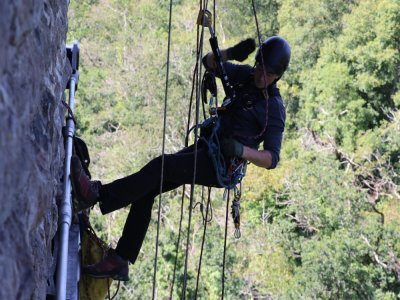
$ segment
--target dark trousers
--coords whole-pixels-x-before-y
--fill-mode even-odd
[[[100,207],[103,214],[106,214],[131,204],[130,211],[125,224],[122,236],[119,240],[116,251],[121,257],[129,259],[133,264],[137,258],[148,228],[151,216],[151,212],[155,197],[160,194],[161,169],[162,157],[160,156],[151,161],[138,172],[103,186],[100,192]],[[172,190],[184,184],[191,184],[193,180],[195,153],[194,146],[190,146],[174,154],[168,154],[164,156],[163,193]],[[195,183],[207,186],[218,186],[214,167],[210,158],[207,152],[207,147],[199,145],[197,152],[197,159]]]

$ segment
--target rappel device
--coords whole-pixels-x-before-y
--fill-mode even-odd
[[[211,48],[214,55],[217,66],[218,71],[221,76],[221,80],[226,96],[222,104],[222,107],[226,108],[233,103],[236,97],[235,91],[230,83],[223,64],[220,50],[218,45],[218,41],[212,26],[212,22],[211,17],[212,15],[210,11],[206,10],[200,10],[197,21],[197,24],[204,27],[208,27],[211,36],[209,40],[210,42]]]

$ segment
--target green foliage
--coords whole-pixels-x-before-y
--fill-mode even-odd
[[[325,39],[320,51],[321,55],[313,69],[307,70],[302,79],[304,88],[301,93],[302,105],[300,118],[307,122],[303,125],[332,137],[348,151],[353,151],[357,138],[361,132],[378,125],[383,119],[387,119],[388,110],[395,109],[393,98],[394,94],[398,89],[398,79],[399,54],[398,40],[400,13],[400,3],[391,1],[361,1],[359,6],[354,7],[352,13],[343,17],[343,21],[346,25],[341,33],[334,39]]]
[[[304,244],[302,256],[302,264],[301,273],[297,273],[295,277],[295,288],[291,294],[295,297],[304,298],[331,299],[367,299],[371,297],[376,289],[373,282],[383,275],[376,272],[373,267],[367,263],[368,259],[368,248],[358,235],[349,233],[348,231],[339,230],[330,236],[326,236],[322,241],[314,240]]]
[[[308,81],[303,80],[304,72],[311,71],[321,54],[321,49],[325,41],[335,37],[342,31],[343,27],[341,20],[344,15],[350,12],[357,1],[325,0],[316,0],[297,1],[293,0],[285,1],[280,0],[281,4],[278,16],[278,21],[280,26],[279,33],[281,36],[288,40],[292,48],[291,62],[288,70],[284,77],[289,83],[286,93],[287,106],[289,118],[288,123],[289,128],[297,128],[297,112],[303,105],[300,93],[302,90],[303,83]]]

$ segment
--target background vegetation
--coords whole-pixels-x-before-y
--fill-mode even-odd
[[[263,39],[276,33],[287,39],[293,48],[290,68],[279,84],[286,104],[288,116],[281,161],[277,169],[268,172],[250,165],[244,182],[242,208],[242,237],[237,241],[233,236],[234,229],[230,220],[228,231],[225,295],[227,299],[395,299],[400,297],[400,198],[399,193],[400,109],[400,0],[257,0],[256,5]],[[161,153],[169,2],[157,0],[71,0],[69,12],[69,41],[79,40],[81,48],[80,78],[77,103],[78,133],[87,140],[91,150],[93,175],[106,183],[136,171],[150,159]],[[198,3],[186,0],[173,0],[173,12],[166,148],[169,153],[183,147],[195,58]],[[214,189],[212,193],[213,221],[208,225],[198,297],[206,299],[220,298],[225,208],[221,192]],[[163,196],[158,278],[158,298],[169,297],[179,224],[181,189]],[[221,47],[228,47],[244,38],[257,36],[251,1],[221,0],[216,3],[216,30]],[[151,298],[156,225],[154,221],[151,225],[138,261],[131,267],[131,281],[124,285],[119,295],[121,299],[147,299]],[[188,298],[193,297],[203,228],[201,213],[196,205],[190,236]],[[92,221],[104,240],[115,246],[122,229],[127,211],[119,211],[103,217],[96,209],[92,214]],[[185,244],[181,243],[174,292],[176,299],[181,293]],[[188,198],[184,205],[182,241],[186,241]],[[202,189],[198,186],[195,201],[200,201]],[[209,50],[207,32],[204,53]],[[253,64],[254,55],[246,62]]]

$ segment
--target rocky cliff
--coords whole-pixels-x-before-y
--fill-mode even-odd
[[[51,242],[57,229],[57,200],[60,196],[63,159],[63,141],[61,130],[64,120],[64,110],[61,104],[66,84],[70,73],[69,64],[65,56],[65,44],[67,29],[67,16],[68,0],[55,1],[45,0],[1,0],[0,5],[0,183],[0,272],[2,285],[0,292],[0,299],[45,299],[46,287],[54,258],[51,253]]]

